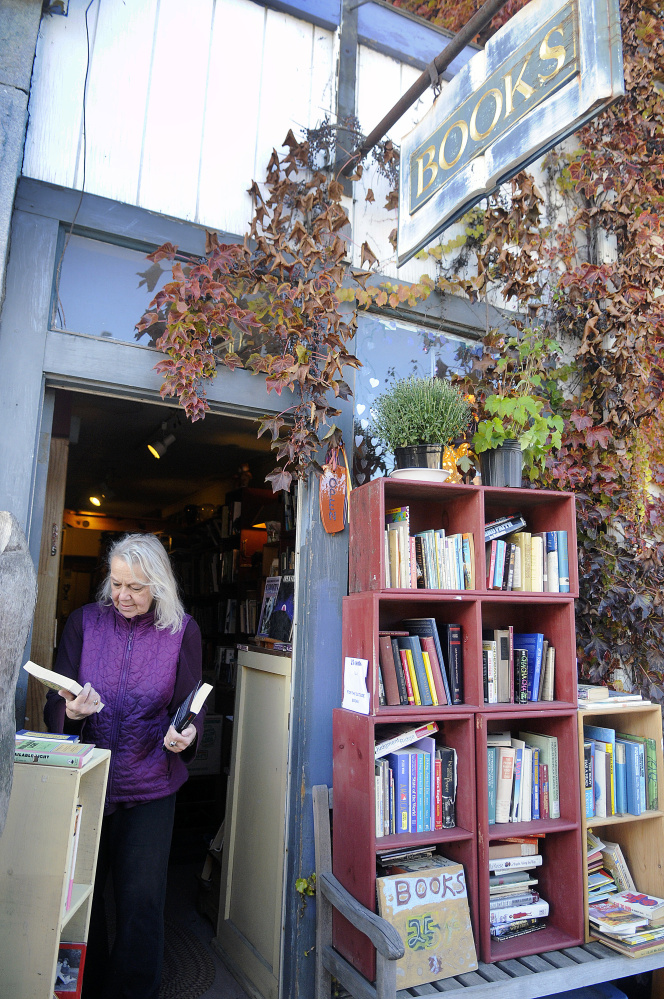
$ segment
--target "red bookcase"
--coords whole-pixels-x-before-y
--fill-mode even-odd
[[[574,495],[552,491],[408,482],[387,477],[360,486],[351,493],[349,595],[343,601],[343,657],[368,659],[369,715],[338,709],[334,714],[334,873],[361,903],[376,910],[376,853],[394,846],[431,843],[437,851],[464,864],[473,929],[479,958],[489,962],[580,944],[583,940],[583,881],[578,758],[574,597],[578,595]],[[374,787],[374,745],[383,725],[432,720],[439,724],[438,742],[458,749],[457,827],[443,831],[376,838]],[[378,631],[396,629],[408,617],[434,617],[438,624],[460,623],[462,636],[464,703],[437,707],[380,705]],[[486,731],[509,729],[515,736],[524,729],[557,736],[560,762],[561,818],[488,826]],[[385,588],[385,510],[408,506],[411,535],[431,528],[474,535],[476,589],[470,590]],[[484,524],[517,512],[526,518],[526,531],[565,530],[568,538],[570,593],[500,591],[486,588]],[[545,832],[541,850],[545,860],[538,875],[540,894],[551,904],[547,929],[506,941],[492,942],[489,931],[488,846],[506,836],[524,835],[529,831]],[[511,626],[516,631],[541,631],[556,650],[554,701],[485,704],[484,700],[481,631]],[[370,980],[376,976],[372,945],[335,913],[334,946]]]

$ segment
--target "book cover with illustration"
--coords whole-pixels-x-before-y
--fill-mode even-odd
[[[276,577],[267,577],[262,610],[257,635],[273,639],[280,642],[291,642],[294,611],[294,582],[295,578],[293,574]]]
[[[449,860],[445,865],[417,871],[378,878],[376,882],[379,914],[398,929],[404,943],[405,956],[396,962],[397,991],[476,970],[478,965],[470,918],[464,869],[461,864]]]

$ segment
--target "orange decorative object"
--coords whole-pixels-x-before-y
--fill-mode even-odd
[[[327,533],[332,534],[342,532],[348,520],[348,499],[351,489],[350,477],[344,447],[337,449],[330,449],[320,478],[319,503],[322,523]]]
[[[462,473],[458,471],[457,463],[460,458],[471,455],[472,453],[470,446],[467,442],[463,442],[456,448],[450,445],[445,446],[442,460],[441,467],[450,473],[446,481],[453,483],[458,483],[463,481]]]

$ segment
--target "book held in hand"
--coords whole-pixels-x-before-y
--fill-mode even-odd
[[[191,723],[201,710],[205,701],[213,688],[211,684],[201,682],[196,686],[180,705],[174,714],[171,719],[171,725],[175,728],[177,732],[181,732]]]
[[[75,680],[62,674],[58,673],[53,670],[42,667],[31,661],[24,663],[24,668],[33,676],[49,688],[57,691],[63,689],[77,696],[82,692],[83,686]],[[100,701],[96,709],[97,713],[103,709],[104,704]]]

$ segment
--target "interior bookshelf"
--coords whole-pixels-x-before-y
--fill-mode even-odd
[[[435,851],[464,864],[472,924],[479,959],[492,962],[580,944],[584,936],[582,840],[578,759],[576,654],[574,600],[578,593],[574,496],[549,490],[504,489],[467,485],[421,483],[386,477],[356,488],[351,495],[349,569],[349,594],[343,601],[342,658],[367,659],[368,715],[338,708],[334,714],[334,873],[361,903],[376,911],[377,854],[393,846],[431,845]],[[437,721],[436,742],[456,747],[458,762],[456,828],[410,834],[376,835],[374,744],[384,725]],[[550,735],[558,740],[560,767],[560,817],[488,825],[487,732],[507,730],[515,737],[521,730]],[[412,618],[434,618],[439,632],[452,623],[461,626],[462,703],[419,704],[385,703],[381,688],[380,632],[397,632]],[[546,834],[540,841],[544,861],[538,872],[540,894],[551,906],[545,929],[504,941],[492,938],[489,926],[489,846],[508,836],[525,836],[535,831]],[[487,587],[485,525],[519,514],[525,519],[525,532],[566,532],[569,556],[569,592],[506,591]],[[384,534],[387,511],[407,507],[410,535],[431,530],[473,536],[474,589],[445,589],[417,586],[391,586],[387,561],[391,558]],[[552,700],[486,702],[482,639],[488,631],[511,628],[513,634],[541,632],[555,651]],[[334,946],[372,981],[375,967],[372,945],[335,913]]]
[[[581,826],[584,849],[588,828],[601,839],[619,843],[638,891],[664,898],[664,873],[660,854],[664,833],[664,764],[662,752],[662,710],[659,704],[636,704],[626,707],[608,707],[578,712],[578,736],[581,785],[583,789],[584,771],[583,747],[584,739],[584,725],[607,727],[622,733],[654,739],[657,764],[658,809],[646,809],[639,816],[627,813],[586,818],[585,807],[581,808]],[[583,891],[585,934],[586,942],[590,939],[588,917],[588,893],[587,870],[584,863]]]
[[[20,996],[24,999],[52,999],[59,942],[86,943],[110,755],[108,750],[94,749],[90,760],[80,769],[47,765],[14,764],[13,784],[6,824],[0,843],[0,937],[3,942],[3,994]],[[69,909],[65,908],[69,879],[69,855],[78,803],[82,805],[78,846],[76,851],[73,890]]]

